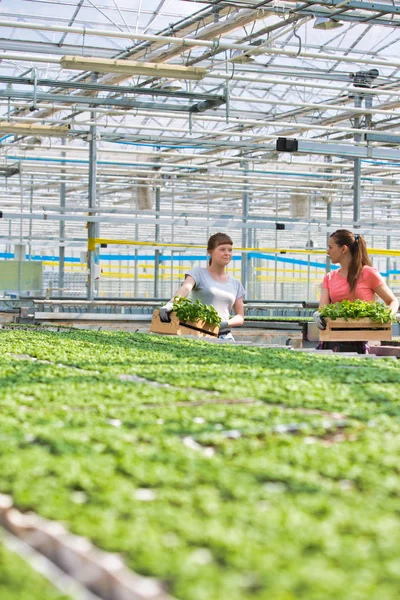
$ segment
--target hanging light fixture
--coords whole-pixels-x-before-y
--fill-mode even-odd
[[[313,27],[314,29],[329,30],[341,27],[343,26],[343,23],[336,19],[332,17],[333,18],[325,17],[316,17],[315,20]]]
[[[159,82],[158,82],[151,86],[152,89],[156,89],[166,91],[180,91],[184,88],[183,87],[182,83],[177,79],[173,80],[168,79],[164,79]]]
[[[255,59],[250,55],[245,53],[244,54],[242,50],[235,50],[232,55],[231,59],[231,62],[234,62],[240,64],[249,64],[255,62]]]

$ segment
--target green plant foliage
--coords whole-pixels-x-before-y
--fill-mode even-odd
[[[330,304],[326,305],[319,310],[321,316],[336,320],[337,318],[352,319],[369,318],[373,321],[379,323],[385,323],[394,322],[396,319],[389,307],[381,303],[358,300],[352,301],[345,300],[339,303]]]
[[[22,559],[16,554],[6,549],[1,543],[1,535],[0,537],[0,596],[1,600],[70,600],[69,596],[62,594],[48,581],[40,574],[35,571]]]
[[[0,330],[0,492],[11,494],[20,510],[33,510],[47,518],[61,520],[72,532],[89,537],[99,548],[120,553],[134,571],[159,578],[170,594],[181,600],[339,600],[398,600],[400,585],[399,467],[400,439],[400,362],[389,359],[348,358],[243,346],[211,344],[198,340],[136,334],[71,330],[54,331],[14,328]]]
[[[203,321],[209,325],[218,325],[222,322],[214,306],[203,304],[199,299],[194,302],[187,298],[175,297],[174,299],[173,310],[181,322],[190,322]]]

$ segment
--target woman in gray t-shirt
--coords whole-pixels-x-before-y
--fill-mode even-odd
[[[184,282],[175,295],[181,297],[187,297],[190,293],[194,301],[198,299],[205,304],[213,305],[222,320],[220,327],[220,332],[219,336],[228,339],[234,339],[228,330],[232,327],[242,326],[244,319],[244,309],[243,298],[245,294],[245,290],[239,281],[226,273],[226,267],[232,259],[232,240],[227,234],[217,233],[210,237],[207,246],[207,252],[209,256],[209,264],[207,268],[196,267],[186,273]],[[173,300],[170,300],[164,307],[160,308],[160,321],[170,321],[169,313],[172,312]],[[232,308],[235,314],[231,317]]]

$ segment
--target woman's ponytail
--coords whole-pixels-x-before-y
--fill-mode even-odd
[[[336,230],[330,237],[334,239],[335,243],[340,247],[347,246],[351,255],[351,259],[348,270],[347,280],[351,291],[354,290],[358,279],[361,274],[364,265],[371,266],[371,262],[367,251],[367,247],[364,238],[358,234],[354,234],[350,231],[346,230]]]

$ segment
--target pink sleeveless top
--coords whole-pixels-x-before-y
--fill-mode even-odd
[[[364,266],[362,272],[357,281],[355,289],[351,293],[347,279],[340,275],[340,269],[327,273],[324,278],[322,285],[322,289],[328,289],[331,303],[340,302],[343,300],[354,300],[358,299],[366,301],[373,301],[374,297],[375,289],[384,283],[384,279],[375,267],[368,266]]]

